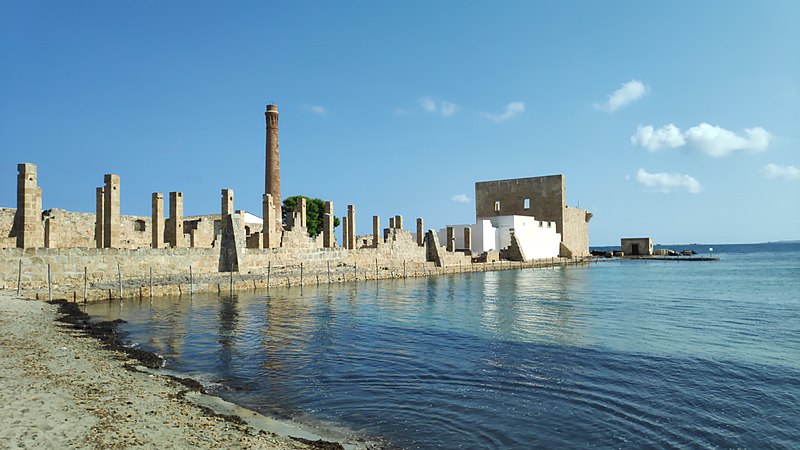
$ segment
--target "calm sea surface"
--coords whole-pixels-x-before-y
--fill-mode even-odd
[[[754,245],[713,245],[715,262],[612,261],[578,267],[477,273],[405,280],[284,289],[227,296],[206,295],[138,301],[102,303],[87,306],[87,313],[106,319],[123,318],[126,339],[166,356],[169,368],[205,381],[222,397],[274,416],[342,427],[360,435],[384,438],[390,446],[403,448],[746,447],[800,448],[800,244],[762,244]],[[694,248],[707,255],[708,245]]]

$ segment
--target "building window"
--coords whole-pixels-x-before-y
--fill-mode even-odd
[[[146,222],[143,220],[139,219],[134,222],[134,231],[141,232],[147,231],[146,230]]]
[[[495,212],[499,212],[500,210],[500,201],[498,200],[499,201],[495,201],[494,208]]]
[[[530,209],[530,200],[529,198],[525,198],[524,201],[523,208],[527,210],[528,209]]]

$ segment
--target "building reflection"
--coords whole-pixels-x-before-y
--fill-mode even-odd
[[[576,294],[584,291],[586,280],[585,270],[572,268],[557,268],[553,269],[536,269],[487,272],[483,286],[483,303],[481,313],[481,325],[484,330],[497,335],[503,339],[569,345],[577,345],[584,341],[586,332],[585,327],[581,319],[581,299]]]

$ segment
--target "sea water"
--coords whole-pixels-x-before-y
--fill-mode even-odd
[[[125,319],[121,329],[126,339],[166,357],[168,368],[208,382],[219,396],[269,415],[343,427],[361,435],[384,438],[389,447],[412,448],[744,447],[800,448],[800,244],[712,245],[719,261],[697,262],[616,260],[576,267],[529,269],[277,289],[230,295],[212,295],[90,304],[86,312],[101,319]],[[690,247],[707,257],[709,246]]]

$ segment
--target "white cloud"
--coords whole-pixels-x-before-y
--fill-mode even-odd
[[[502,122],[510,119],[524,112],[525,110],[525,106],[524,102],[519,101],[515,101],[507,104],[504,111],[501,113],[494,114],[492,113],[482,113],[485,117],[496,122]]]
[[[419,100],[420,107],[421,106],[425,111],[430,112],[436,112],[437,108],[436,102],[432,99],[428,97],[424,97]]]
[[[699,193],[702,189],[698,180],[689,175],[677,173],[650,173],[640,167],[636,176],[636,181],[645,186],[654,188],[661,192],[668,193],[677,189],[684,189],[691,193]]]
[[[795,180],[800,179],[800,169],[792,165],[782,166],[770,163],[763,167],[760,171],[763,176],[769,179],[776,179]]]
[[[630,138],[632,143],[643,147],[650,151],[657,151],[664,148],[682,147],[686,143],[683,135],[678,127],[673,124],[668,124],[656,130],[650,125],[638,127],[636,133]]]
[[[424,111],[431,113],[437,113],[447,117],[456,113],[459,109],[458,105],[444,100],[438,100],[428,97],[423,97],[419,99],[419,104]]]
[[[693,146],[702,152],[714,157],[722,157],[736,151],[747,151],[758,152],[766,150],[769,144],[772,135],[763,128],[759,127],[744,129],[745,137],[740,136],[733,132],[720,127],[706,123],[702,123],[699,125],[691,128],[686,131],[684,135],[687,141]]]
[[[467,195],[463,194],[457,194],[452,197],[451,200],[455,202],[462,203],[469,203],[470,201],[469,197]]]
[[[650,90],[645,84],[638,80],[631,80],[608,96],[607,102],[594,105],[597,109],[613,113],[620,108],[629,104],[643,97]]]
[[[320,115],[326,115],[328,111],[325,107],[317,105],[313,105],[308,107],[308,110],[313,113]]]
[[[737,151],[760,152],[767,149],[772,138],[771,134],[762,127],[746,128],[743,137],[721,127],[704,122],[683,132],[678,127],[671,123],[655,130],[652,125],[639,126],[635,134],[630,138],[632,144],[643,147],[650,151],[656,151],[660,149],[682,147],[688,145],[703,153],[715,157],[723,157]]]

